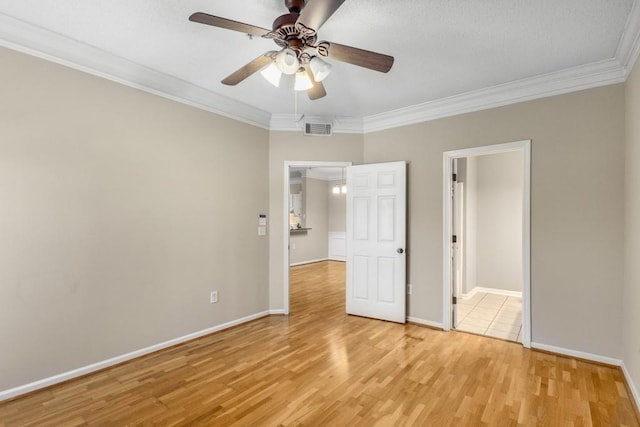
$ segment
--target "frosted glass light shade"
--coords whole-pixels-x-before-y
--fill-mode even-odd
[[[296,74],[294,88],[294,90],[298,91],[302,91],[310,89],[314,86],[306,70],[300,69]]]
[[[275,62],[278,68],[282,73],[287,74],[295,74],[299,68],[300,64],[295,51],[289,48],[285,48],[276,55]]]
[[[331,64],[328,63],[316,56],[310,59],[309,65],[313,74],[315,81],[320,82],[324,80],[330,73],[332,68]]]
[[[278,68],[274,61],[270,65],[265,68],[260,72],[263,77],[270,83],[276,87],[280,86],[282,76],[282,72]]]

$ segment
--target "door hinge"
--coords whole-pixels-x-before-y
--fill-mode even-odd
[[[452,304],[457,304],[457,298],[456,296],[452,296]]]
[[[452,181],[456,182],[457,180],[457,175],[458,174],[454,173],[452,175]]]
[[[458,236],[454,235],[452,237],[452,243],[457,243],[457,237]]]

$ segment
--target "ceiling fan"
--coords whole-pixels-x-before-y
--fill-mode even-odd
[[[325,57],[385,73],[391,69],[395,58],[391,56],[327,41],[318,41],[317,31],[346,0],[284,0],[289,12],[276,18],[271,30],[199,12],[194,13],[189,17],[190,21],[241,32],[253,36],[259,36],[274,40],[281,50],[267,52],[242,67],[224,79],[222,83],[226,85],[236,85],[258,71],[271,83],[277,86],[289,76],[294,76],[294,90],[306,90],[311,101],[327,95],[322,81],[330,72],[332,66],[320,57]]]

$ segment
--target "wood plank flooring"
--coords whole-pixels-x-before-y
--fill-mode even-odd
[[[524,349],[519,344],[457,332],[446,333],[414,325],[402,325],[344,315],[344,263],[324,262],[292,268],[292,315],[267,317],[135,360],[109,369],[0,404],[0,426],[153,425],[279,426],[298,425],[346,426],[549,425],[639,426],[621,375],[617,369]]]

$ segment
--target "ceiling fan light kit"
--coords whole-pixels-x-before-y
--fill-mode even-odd
[[[342,4],[346,0],[284,0],[289,12],[276,18],[271,30],[199,12],[194,13],[189,17],[190,21],[232,30],[271,39],[282,49],[278,52],[270,51],[253,60],[224,79],[222,83],[228,85],[235,85],[259,71],[265,79],[275,86],[279,87],[282,79],[282,74],[295,75],[294,90],[306,90],[311,101],[327,95],[322,82],[331,73],[331,65],[322,59],[321,56],[359,66],[380,72],[387,73],[392,67],[394,60],[391,56],[326,41],[317,42],[317,31]]]

